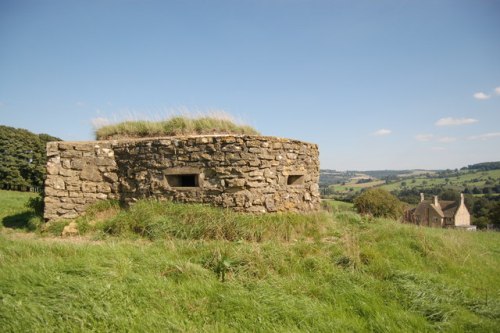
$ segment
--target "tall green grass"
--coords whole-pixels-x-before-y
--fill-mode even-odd
[[[149,121],[145,120],[133,121],[127,121],[98,128],[94,131],[97,140],[127,138],[154,137],[165,136],[188,135],[211,134],[238,134],[259,135],[258,131],[251,127],[246,125],[239,125],[232,121],[223,117],[209,116],[205,116],[196,118],[183,116],[177,116],[166,120],[160,121]]]
[[[91,233],[97,231],[109,235],[128,238],[136,236],[152,240],[165,239],[216,240],[261,242],[267,240],[289,241],[293,239],[311,238],[316,240],[324,230],[320,229],[328,226],[329,216],[323,212],[305,214],[289,213],[251,215],[201,204],[186,204],[153,200],[140,200],[129,208],[121,211],[117,202],[100,202],[90,208],[85,216],[77,220],[79,228],[83,232]]]
[[[0,233],[0,326],[4,332],[117,331],[144,331],[343,332],[496,332],[500,326],[500,234],[490,232],[467,233],[459,231],[424,228],[401,224],[391,220],[363,218],[344,204],[329,203],[335,210],[304,215],[294,214],[243,215],[200,205],[183,205],[150,201],[140,201],[128,209],[122,209],[113,202],[104,202],[91,208],[86,217],[77,221],[83,233],[101,235],[95,242],[86,238],[18,237],[16,233]]]
[[[43,207],[40,195],[36,193],[11,191],[0,190],[0,229],[3,227],[7,227],[13,229],[28,231],[34,231],[42,224],[41,211]]]

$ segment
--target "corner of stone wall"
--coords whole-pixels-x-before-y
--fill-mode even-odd
[[[63,142],[48,142],[47,147],[47,174],[45,182],[45,205],[44,216],[45,220],[64,219],[75,218],[83,214],[87,206],[99,200],[116,198],[118,191],[117,184],[116,163],[111,143],[101,142],[79,142],[75,143]]]

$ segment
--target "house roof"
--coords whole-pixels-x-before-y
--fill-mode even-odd
[[[459,202],[451,201],[441,201],[440,199],[439,203],[443,212],[445,217],[453,217],[459,207]]]
[[[414,213],[417,215],[425,215],[425,211],[431,207],[439,216],[444,217],[453,217],[455,214],[459,206],[459,202],[452,201],[438,200],[439,206],[434,205],[434,201],[425,200],[421,202],[415,209]]]

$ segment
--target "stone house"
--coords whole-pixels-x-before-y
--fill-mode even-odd
[[[475,230],[475,226],[470,224],[470,214],[464,203],[464,196],[462,192],[459,201],[451,201],[441,200],[435,195],[432,200],[425,200],[423,193],[420,193],[421,199],[419,204],[414,208],[405,213],[405,221],[415,224],[434,227],[453,228],[461,228],[471,230]]]

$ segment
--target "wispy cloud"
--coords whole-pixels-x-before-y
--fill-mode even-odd
[[[104,126],[110,125],[113,122],[108,119],[109,118],[101,117],[98,117],[91,119],[91,123],[94,128],[97,129]]]
[[[386,136],[391,134],[392,132],[391,130],[387,129],[380,129],[376,131],[372,134],[375,136]]]
[[[478,120],[473,118],[456,118],[449,117],[445,118],[442,118],[438,120],[435,124],[437,126],[454,126],[465,125],[474,123],[478,122]]]
[[[75,106],[78,107],[84,107],[85,105],[85,103],[81,101],[79,101],[75,103]]]
[[[491,133],[487,133],[479,135],[473,136],[468,137],[468,140],[481,140],[483,141],[498,138],[500,138],[500,132],[493,132]]]
[[[436,137],[435,135],[431,134],[419,134],[415,136],[416,141],[425,142],[433,141],[441,143],[449,143],[457,141],[457,138],[455,137],[446,137],[448,136],[442,137]]]
[[[438,146],[434,146],[436,147],[431,147],[431,150],[434,151],[438,152],[446,150],[446,148]]]
[[[494,90],[496,95],[500,95],[500,87],[496,87]]]
[[[434,138],[434,135],[432,134],[419,134],[415,136],[415,140],[423,142],[430,141]]]
[[[449,143],[457,141],[457,138],[453,137],[441,137],[437,139],[438,142],[445,143]]]
[[[486,100],[490,98],[491,96],[486,94],[482,92],[476,92],[478,93],[474,93],[473,96],[475,99],[482,100]]]

